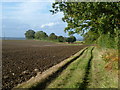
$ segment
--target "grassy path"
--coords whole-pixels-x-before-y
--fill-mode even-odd
[[[92,48],[94,47],[90,47],[85,51],[84,52],[84,53],[73,62],[64,70],[63,71],[58,77],[49,84],[46,88],[60,88],[58,89],[63,88],[85,88],[83,89],[90,88],[118,88],[118,72],[117,72],[113,70],[109,71],[105,69],[105,64],[106,64],[104,60],[102,59],[101,54],[101,50],[98,48],[96,47]]]
[[[88,76],[89,76],[90,66],[91,68],[92,53],[93,47],[90,48],[84,52],[84,54],[78,58],[65,69],[58,77],[47,86],[47,88],[86,88],[89,81]]]
[[[90,73],[91,71],[90,75],[91,79],[89,85],[88,89],[89,88],[118,88],[118,72],[114,71],[116,70],[112,70],[110,71],[105,69],[106,62],[105,64],[105,62],[102,58],[100,52],[101,54],[101,50],[95,47],[95,49],[93,51],[93,59],[91,64],[92,64],[91,70]]]

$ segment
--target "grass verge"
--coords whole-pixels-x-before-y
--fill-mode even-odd
[[[93,51],[93,56],[92,65],[91,72],[90,77],[91,75],[91,80],[89,84],[89,87],[87,88],[118,88],[118,74],[117,70],[112,69],[110,70],[109,70],[105,68],[106,64],[106,62],[107,61],[103,60],[102,55],[103,54],[101,49],[95,48]]]
[[[58,44],[69,45],[74,46],[79,45],[83,45],[84,43],[84,41],[77,41],[73,43],[61,42],[60,42],[57,40],[43,40],[35,39],[33,40],[45,42],[50,42]]]

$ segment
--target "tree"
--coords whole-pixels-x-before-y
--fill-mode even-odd
[[[71,43],[75,42],[76,40],[77,39],[73,36],[69,36],[71,37],[66,38],[66,42]]]
[[[100,37],[95,37],[98,38],[102,38],[102,36],[106,35],[115,39],[115,43],[117,44],[117,43],[120,38],[120,29],[119,31],[120,21],[120,3],[118,2],[93,2],[95,3],[89,2],[54,2],[52,8],[53,6],[53,10],[50,11],[54,14],[58,12],[62,12],[64,13],[64,17],[62,19],[65,23],[66,21],[68,25],[67,26],[65,29],[65,31],[71,32],[68,34],[70,34],[78,33],[84,36],[86,33],[87,32],[87,34],[92,34],[88,32],[88,31],[93,32],[94,32]],[[98,40],[100,39],[95,39]],[[108,40],[110,40],[109,38]],[[89,35],[90,36],[92,35]]]
[[[71,38],[69,36],[67,39],[66,37],[66,42],[70,43],[71,42]]]
[[[57,36],[53,33],[52,32],[49,36],[49,39],[53,40],[57,40]]]
[[[27,39],[33,39],[35,35],[35,31],[31,30],[27,30],[29,31],[26,31],[25,36]]]
[[[39,31],[35,33],[35,38],[38,39],[46,39],[48,36],[45,32],[41,31]]]
[[[42,37],[44,39],[45,39],[49,36],[44,32],[43,32]]]
[[[65,40],[66,39],[62,36],[58,36],[58,38],[57,38],[59,42],[64,42]]]
[[[94,31],[89,31],[83,35],[85,43],[89,43],[90,44],[94,42],[95,44],[97,40],[98,40],[99,36],[99,34]]]

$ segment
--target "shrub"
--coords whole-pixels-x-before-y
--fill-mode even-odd
[[[53,33],[52,32],[49,36],[49,39],[52,40],[57,40],[57,36]]]
[[[114,48],[115,48],[116,45],[114,37],[111,36],[107,34],[103,34],[105,35],[101,35],[98,39],[97,42],[101,47]]]
[[[44,39],[48,37],[48,36],[45,32],[41,31],[39,31],[35,33],[35,38],[38,39]]]
[[[69,36],[71,37],[66,38],[66,42],[71,43],[75,42],[76,40],[77,39],[73,36]]]
[[[25,36],[27,39],[33,39],[35,36],[35,31],[31,30],[27,30],[29,31],[26,31]]]
[[[62,36],[58,36],[58,41],[60,42],[64,42],[65,40],[66,39]]]

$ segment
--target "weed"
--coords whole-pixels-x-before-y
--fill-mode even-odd
[[[117,50],[112,49],[108,49],[104,51],[103,50],[102,57],[103,59],[106,63],[105,68],[109,70],[114,69],[118,69],[118,54]]]

